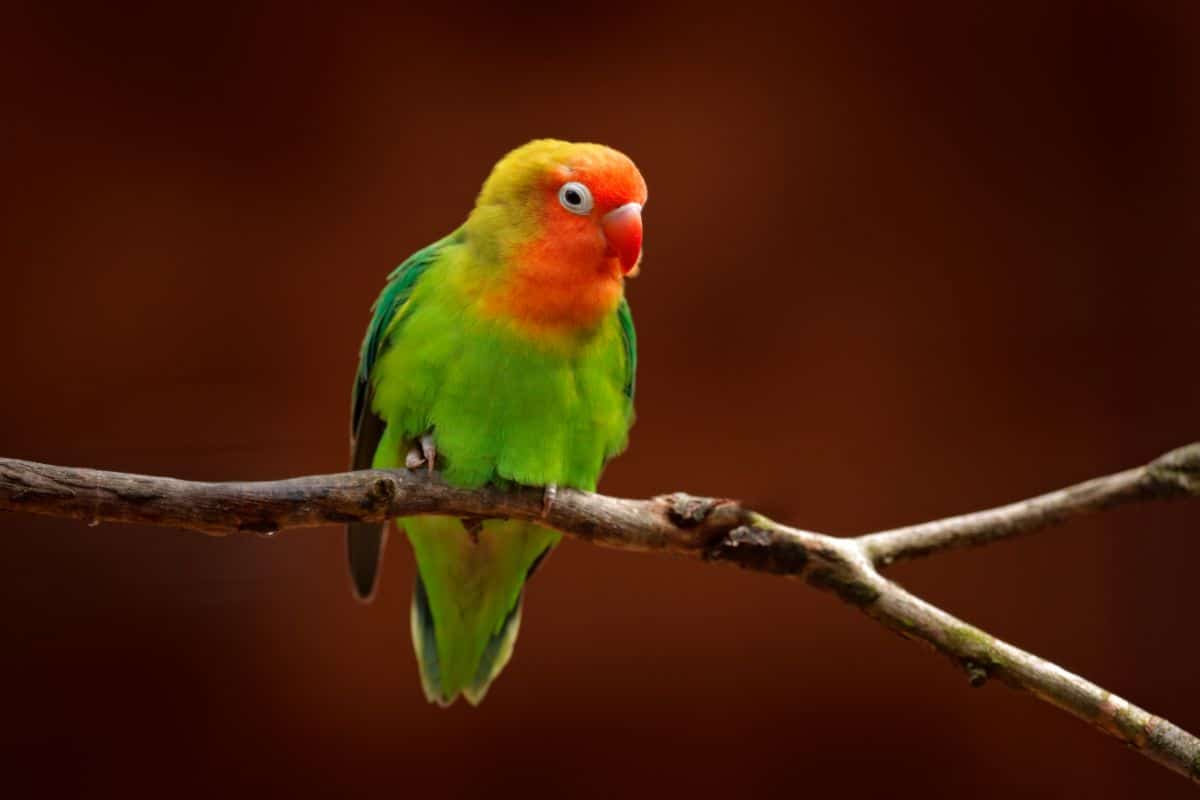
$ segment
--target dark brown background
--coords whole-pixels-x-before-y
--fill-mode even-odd
[[[3,151],[1,455],[202,479],[269,478],[344,468],[350,381],[368,307],[392,265],[461,221],[487,169],[506,149],[539,135],[604,141],[630,153],[651,185],[644,275],[629,287],[642,338],[638,421],[629,452],[608,471],[605,491],[641,496],[673,489],[735,495],[802,527],[849,534],[984,507],[1132,465],[1200,436],[1200,271],[1196,267],[1200,173],[1200,20],[1195,2],[817,3],[786,15],[616,3],[457,11],[446,17],[178,7],[33,5],[7,11],[0,46]],[[567,543],[531,587],[518,655],[481,709],[436,710],[421,699],[407,632],[411,562],[405,547],[391,550],[379,601],[365,609],[351,599],[336,528],[219,541],[187,533],[4,516],[0,573],[0,766],[9,785],[109,794],[381,792],[400,797],[753,794],[1190,797],[1188,784],[1051,708],[997,686],[973,692],[960,673],[826,597],[779,579]],[[1195,731],[1200,730],[1195,587],[1200,505],[1125,509],[1032,539],[902,566],[892,574],[936,602]]]

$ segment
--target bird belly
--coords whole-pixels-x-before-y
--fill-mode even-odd
[[[629,422],[628,401],[624,394],[623,350],[615,324],[605,326],[583,347],[574,353],[539,347],[499,330],[478,331],[458,329],[446,336],[444,328],[422,339],[406,329],[405,340],[423,342],[419,347],[394,348],[383,357],[375,394],[376,411],[388,424],[388,437],[400,451],[397,463],[403,463],[403,453],[414,438],[432,430],[443,478],[452,484],[471,488],[495,481],[594,489],[605,461],[624,448]],[[419,319],[407,324],[419,327]]]

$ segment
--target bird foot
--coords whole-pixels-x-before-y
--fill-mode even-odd
[[[413,470],[425,465],[430,473],[434,471],[436,464],[437,450],[432,432],[421,436],[417,442],[407,453],[405,459],[405,468]]]

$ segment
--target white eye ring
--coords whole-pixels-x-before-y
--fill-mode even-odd
[[[572,213],[580,215],[586,215],[592,210],[594,202],[591,192],[585,184],[576,181],[572,181],[562,185],[558,193],[558,199],[563,208]]]

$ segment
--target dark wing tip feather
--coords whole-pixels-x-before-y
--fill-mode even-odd
[[[386,537],[385,525],[380,523],[352,523],[347,526],[347,550],[349,569],[357,598],[365,602],[371,602],[378,583],[379,570]]]
[[[356,596],[364,602],[370,602],[376,587],[386,538],[386,525],[382,523],[349,523],[347,527],[347,552],[349,569]],[[352,470],[370,469],[378,442],[382,436],[384,425],[382,420],[374,414],[368,411],[357,420],[352,456]]]

